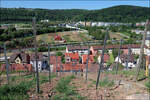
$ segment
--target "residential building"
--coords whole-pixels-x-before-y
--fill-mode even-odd
[[[55,41],[61,41],[62,40],[61,36],[56,35],[55,37]]]
[[[129,44],[125,45],[122,45],[122,48],[121,48],[125,54],[127,52],[129,47],[131,48],[131,52],[134,54],[140,54],[140,50],[141,44]],[[97,55],[98,53],[102,53],[102,50],[103,46],[101,45],[97,46],[92,46],[91,45],[90,50],[93,55]],[[113,49],[119,49],[120,45],[106,45],[106,47],[105,48],[109,51],[107,52],[111,53]],[[147,54],[148,50],[149,50],[147,46],[145,44],[144,47],[144,54]]]
[[[122,54],[120,57],[116,57],[115,59],[115,63],[116,62],[120,61],[118,62],[121,63],[124,67],[128,66],[128,68],[132,68],[136,67],[137,62],[134,58],[134,55],[132,53],[130,56],[126,54]],[[119,59],[119,60],[118,61],[118,59]]]
[[[61,56],[51,55],[50,58],[50,64],[51,72],[55,72],[56,68],[60,66],[62,63],[62,61]]]
[[[79,63],[79,55],[76,51],[75,53],[65,53],[65,62],[68,63]]]
[[[38,70],[41,71],[42,69],[43,60],[43,56],[42,53],[38,53],[37,56],[37,62]],[[31,63],[33,67],[36,72],[36,64],[35,53],[31,53],[33,54],[30,54],[30,65]]]
[[[87,59],[88,59],[88,63],[94,63],[94,56],[92,55],[87,56],[89,55],[82,55],[82,64],[86,64],[87,63]]]
[[[110,57],[108,54],[104,54],[103,61],[103,66],[106,67],[107,67],[107,62],[109,61]],[[101,60],[101,58],[102,54],[100,54],[97,59],[99,64],[100,64]]]
[[[89,47],[87,46],[67,46],[66,49],[66,53],[74,53],[75,52],[79,54],[79,55],[88,54],[88,51]]]
[[[30,58],[29,54],[28,54],[24,52],[17,52],[19,53],[15,53],[10,56],[10,63],[23,64],[29,64],[30,62]]]

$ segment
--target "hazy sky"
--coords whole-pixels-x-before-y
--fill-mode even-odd
[[[119,5],[131,5],[140,6],[149,7],[149,0],[0,0],[0,5],[1,7],[12,8],[16,8],[20,7],[27,8],[36,8],[53,9],[91,9],[89,10],[94,9],[100,9],[109,7]]]

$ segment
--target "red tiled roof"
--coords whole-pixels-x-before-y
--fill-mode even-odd
[[[72,51],[75,50],[88,50],[90,48],[87,46],[67,46],[68,50]]]
[[[22,52],[18,52],[13,54],[10,56],[10,62],[13,63],[14,63],[16,58],[19,57],[22,61],[22,63],[29,63],[30,58],[29,54]]]
[[[79,60],[79,54],[77,53],[65,53],[65,57],[71,57],[69,58]]]
[[[74,64],[68,63],[70,64],[64,64],[60,65],[57,67],[57,71],[61,71],[59,70],[64,71],[70,71],[75,70],[73,71],[83,70],[84,68],[84,64]],[[54,68],[55,70],[56,72],[56,67]]]
[[[88,58],[88,55],[82,55],[82,63],[86,63]],[[89,55],[89,61],[87,61],[93,63],[94,61],[94,56],[93,55]]]
[[[32,71],[32,65],[30,64],[12,64],[9,66],[9,70],[12,71]],[[6,69],[6,64],[2,64],[0,68],[0,71],[5,71]]]
[[[57,36],[59,35],[55,36],[55,40],[62,40],[61,36]]]
[[[107,54],[104,54],[104,57],[103,60],[105,64],[110,58],[111,57]],[[100,56],[101,58],[101,53]]]
[[[131,48],[140,48],[141,46],[141,44],[128,44],[126,45],[122,45],[122,49],[128,49],[129,45]],[[107,46],[104,48],[109,49],[119,48],[119,45],[105,45]],[[94,50],[102,50],[103,46],[101,45],[99,46],[92,46]],[[147,48],[146,44],[144,47]]]

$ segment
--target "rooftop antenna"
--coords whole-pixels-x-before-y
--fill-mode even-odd
[[[103,64],[104,53],[105,51],[106,42],[108,38],[108,29],[107,27],[107,31],[105,35],[104,43],[102,51],[101,61],[99,65],[98,76],[97,76],[96,89],[97,89],[99,82],[101,71]]]
[[[39,75],[38,68],[37,55],[37,47],[36,34],[36,19],[37,18],[33,17],[33,21],[32,25],[34,36],[34,43],[35,53],[36,67],[36,90],[38,94],[40,90],[39,87]]]

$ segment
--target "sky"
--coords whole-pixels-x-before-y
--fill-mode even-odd
[[[52,9],[85,9],[92,10],[106,8],[119,5],[131,5],[138,6],[149,7],[150,4],[149,0],[0,0],[0,7],[11,8],[20,8],[18,7],[27,8],[35,8]]]

